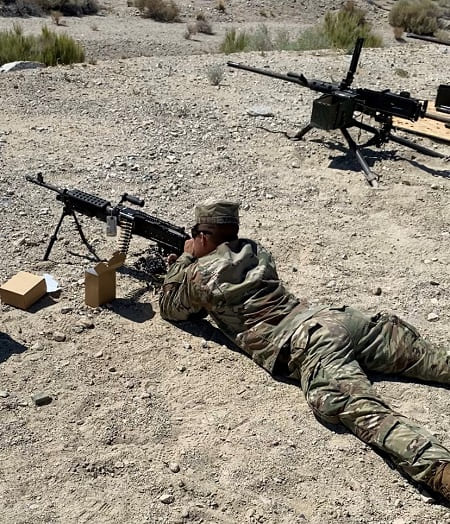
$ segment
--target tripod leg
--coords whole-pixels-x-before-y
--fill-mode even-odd
[[[98,262],[101,260],[96,253],[94,249],[89,243],[86,238],[83,232],[80,224],[74,211],[73,212],[73,209],[71,213],[74,219],[80,237],[85,245],[89,251],[95,258]]]
[[[421,153],[432,157],[441,158],[446,158],[446,156],[438,152],[426,147],[420,145],[407,139],[391,134],[389,134],[389,140],[391,140],[402,145],[404,145]]]
[[[297,141],[301,140],[303,136],[309,132],[314,126],[310,123],[294,135],[288,138],[293,141]]]
[[[346,128],[341,128],[341,131],[349,146],[351,151],[354,153],[364,172],[367,182],[373,187],[378,187],[378,178],[370,169],[367,163],[363,157],[359,148],[351,136]]]
[[[63,208],[63,211],[59,221],[52,236],[51,237],[45,253],[43,259],[45,261],[47,261],[49,257],[51,251],[54,244],[57,239],[57,235],[65,216],[66,216],[71,213],[65,208]]]

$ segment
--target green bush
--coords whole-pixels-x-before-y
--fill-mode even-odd
[[[332,47],[332,43],[321,27],[312,27],[302,32],[295,41],[293,49],[298,51],[318,49],[326,49]]]
[[[330,12],[326,13],[322,28],[324,34],[329,40],[333,47],[349,50],[353,48],[356,38],[365,38],[364,47],[382,47],[382,38],[372,33],[371,25],[365,20],[365,12],[354,5],[350,0],[338,11],[334,13]]]
[[[41,62],[49,66],[61,64],[70,64],[84,61],[85,57],[83,49],[80,45],[66,34],[59,35],[51,31],[45,26],[41,29],[41,34],[37,36],[31,35],[24,35],[22,27],[18,24],[14,24],[13,29],[0,32],[0,64],[16,61],[34,61]]]
[[[443,13],[437,3],[431,0],[399,0],[393,6],[389,14],[389,22],[391,26],[403,28],[406,31],[422,35],[433,35],[441,26],[439,20],[439,16]]]
[[[220,46],[220,51],[226,54],[229,54],[237,52],[248,51],[250,40],[250,35],[244,30],[238,32],[235,28],[226,31],[225,37]]]
[[[162,22],[174,22],[179,21],[179,9],[174,0],[135,0],[134,4],[139,10],[141,14],[144,18],[151,18],[154,20]]]
[[[7,16],[42,16],[53,11],[58,11],[65,16],[75,16],[90,15],[98,13],[99,7],[97,0],[4,0],[0,0],[0,15]]]

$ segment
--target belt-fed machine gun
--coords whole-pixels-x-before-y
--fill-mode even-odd
[[[350,149],[355,155],[364,172],[368,183],[373,186],[377,186],[378,176],[371,171],[361,152],[362,148],[374,145],[379,147],[390,140],[413,149],[421,153],[435,157],[445,158],[445,155],[410,141],[393,133],[393,117],[416,121],[426,115],[432,117],[426,113],[428,102],[412,98],[408,92],[403,92],[396,94],[387,89],[380,91],[362,88],[355,88],[351,87],[358,63],[364,40],[360,37],[356,43],[347,75],[339,84],[320,80],[307,79],[304,75],[291,72],[284,74],[229,61],[227,65],[233,68],[241,69],[291,82],[323,94],[315,100],[314,99],[310,123],[289,139],[299,140],[309,131],[314,128],[326,130],[334,130],[339,129],[343,135]],[[374,135],[363,144],[357,144],[348,131],[353,126]],[[355,113],[363,113],[373,118],[381,126],[375,127],[355,119]]]
[[[94,195],[75,189],[61,189],[44,181],[41,173],[34,177],[26,175],[26,180],[57,193],[56,197],[63,205],[62,215],[50,240],[42,260],[47,260],[57,237],[58,232],[65,217],[72,216],[81,239],[96,260],[100,260],[93,248],[86,239],[76,214],[77,213],[90,217],[94,217],[106,223],[106,231],[108,236],[116,236],[117,225],[120,226],[121,232],[119,240],[119,251],[125,255],[128,251],[132,235],[138,235],[151,241],[155,244],[159,258],[159,264],[146,264],[163,270],[162,256],[173,253],[179,255],[183,252],[184,244],[189,237],[184,229],[134,208],[128,207],[123,204],[125,201],[143,208],[144,200],[126,193],[121,198],[117,205],[112,205],[109,201]]]

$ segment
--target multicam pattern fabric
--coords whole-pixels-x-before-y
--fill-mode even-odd
[[[241,239],[235,241],[221,244],[214,252],[197,260],[184,253],[171,268],[166,276],[160,301],[160,309],[162,317],[169,320],[186,320],[191,315],[205,309],[221,330],[235,343],[265,369],[272,373],[279,351],[301,322],[314,314],[318,309],[308,310],[305,305],[287,291],[279,279],[272,256],[259,244],[249,240]]]
[[[280,281],[271,255],[257,243],[243,239],[218,246],[214,252],[198,260],[183,254],[167,273],[160,301],[161,316],[170,320],[187,320],[193,313],[207,312],[214,319],[220,329],[259,364],[272,373],[276,364],[299,380],[308,403],[318,418],[324,422],[344,425],[362,440],[388,454],[394,464],[407,475],[448,497],[450,488],[442,479],[449,477],[450,451],[445,448],[428,432],[392,409],[378,395],[366,375],[367,370],[450,384],[450,350],[431,346],[412,326],[393,315],[382,313],[370,317],[346,306],[333,306],[309,309],[286,290]]]
[[[308,403],[318,418],[327,423],[342,423],[362,440],[388,454],[394,464],[407,475],[436,489],[432,484],[434,469],[437,463],[450,463],[450,451],[445,448],[428,432],[392,409],[381,399],[366,376],[365,371],[374,371],[441,383],[450,385],[450,349],[439,348],[424,340],[412,326],[395,316],[382,313],[369,317],[356,310],[344,306],[328,308],[301,324],[292,337],[289,368],[293,375],[299,379]]]

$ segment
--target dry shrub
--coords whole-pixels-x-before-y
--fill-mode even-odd
[[[225,12],[226,10],[225,4],[224,0],[218,0],[216,7],[216,9],[222,12]]]
[[[61,64],[70,64],[84,61],[85,57],[83,49],[78,43],[66,34],[59,35],[48,29],[46,26],[42,27],[40,35],[24,35],[22,27],[18,24],[14,24],[13,29],[0,32],[0,64],[16,61],[35,61],[43,63],[50,66]]]
[[[209,35],[215,34],[213,32],[212,25],[207,21],[205,15],[204,17],[203,13],[198,13],[196,19],[196,28],[198,33],[203,33]]]
[[[220,64],[216,64],[211,66],[207,69],[207,76],[209,81],[211,85],[217,86],[220,85],[220,84],[223,79],[224,74],[224,70],[222,66]]]
[[[142,17],[151,19],[162,22],[175,22],[179,21],[179,9],[174,0],[136,0],[135,3],[136,8],[140,11]]]
[[[99,10],[99,6],[96,0],[4,0],[0,0],[0,16],[41,16],[55,12],[60,12],[62,16],[79,16],[96,14]]]
[[[437,3],[431,0],[399,0],[393,6],[389,14],[389,22],[392,27],[399,27],[406,31],[422,35],[433,35],[440,27],[439,18],[441,11]]]
[[[193,22],[186,24],[186,29],[184,34],[184,38],[186,39],[190,39],[191,37],[197,33],[197,27],[196,23],[191,23]]]

